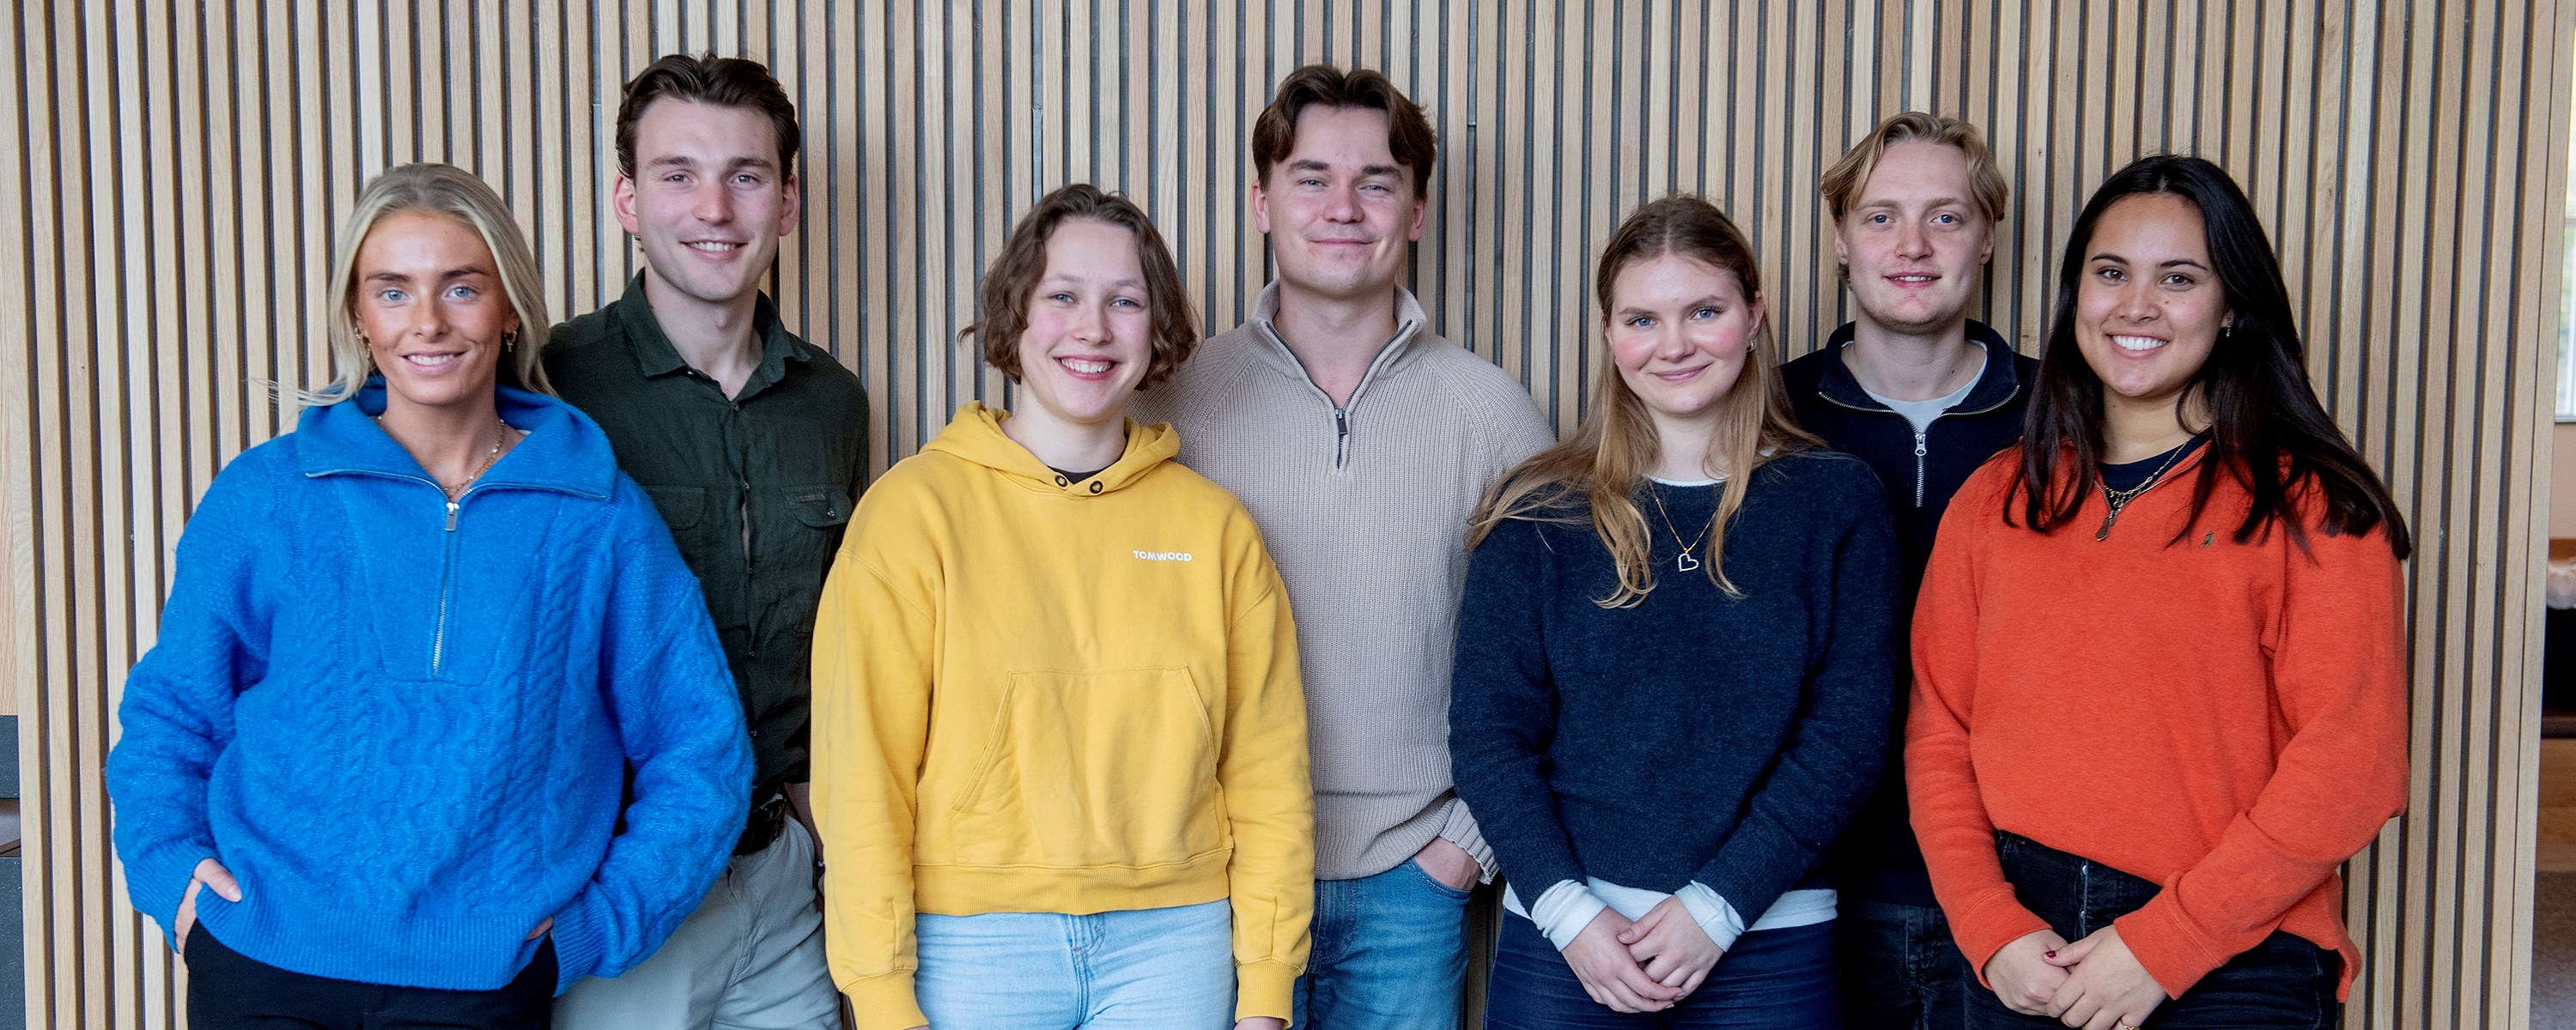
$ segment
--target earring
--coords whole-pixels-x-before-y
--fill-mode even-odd
[[[511,350],[515,345],[519,336],[519,331],[515,328],[505,332],[502,340],[505,351]]]

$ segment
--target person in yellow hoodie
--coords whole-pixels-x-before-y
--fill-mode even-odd
[[[1288,599],[1251,518],[1233,495],[1176,462],[1177,434],[1124,417],[1129,398],[1167,376],[1196,345],[1195,324],[1175,263],[1143,212],[1123,198],[1080,184],[1050,192],[1019,224],[987,275],[974,328],[987,360],[1020,384],[1015,413],[969,402],[922,452],[895,465],[860,502],[824,591],[814,635],[813,795],[828,862],[824,883],[829,963],[863,1030],[1100,1030],[1287,1026],[1291,987],[1306,962],[1312,905],[1313,823],[1304,712]]]

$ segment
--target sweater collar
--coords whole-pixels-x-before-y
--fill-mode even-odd
[[[1394,336],[1382,346],[1352,397],[1353,402],[1372,381],[1396,373],[1420,349],[1416,344],[1426,338],[1427,315],[1410,290],[1400,285],[1396,288],[1398,325]],[[1279,304],[1279,283],[1273,280],[1256,297],[1246,324],[1253,328],[1256,345],[1253,349],[1266,364],[1287,375],[1311,383],[1313,378],[1278,333],[1274,323]]]
[[[608,437],[587,417],[558,398],[504,386],[496,387],[496,403],[501,419],[525,436],[476,481],[477,488],[503,486],[551,490],[597,499],[611,496],[618,471]],[[436,482],[427,471],[374,421],[387,403],[382,376],[372,376],[356,395],[330,404],[307,408],[301,414],[295,435],[298,469],[309,478],[350,473]]]
[[[1986,355],[1984,368],[1968,396],[1953,408],[1953,413],[1964,415],[1981,414],[2003,405],[2018,393],[2021,387],[2014,359],[2016,352],[1993,328],[1972,318],[1966,322],[1966,338],[1984,347]],[[1860,385],[1845,363],[1843,348],[1854,341],[1856,323],[1846,322],[1835,330],[1822,349],[1825,356],[1817,390],[1824,398],[1839,405],[1870,411],[1893,412],[1874,398]]]
[[[1071,482],[1007,435],[1001,426],[1011,415],[973,400],[962,405],[949,425],[921,449],[926,452],[941,452],[993,470],[1031,490],[1080,497],[1110,494],[1134,484],[1163,463],[1176,458],[1179,447],[1178,434],[1165,424],[1142,425],[1132,418],[1125,420],[1126,445],[1120,457],[1106,469],[1080,482]]]

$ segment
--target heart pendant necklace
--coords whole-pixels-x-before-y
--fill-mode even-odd
[[[1660,499],[1660,491],[1649,485],[1648,492],[1670,534],[1680,548],[1680,553],[1676,561],[1677,571],[1687,572],[1699,569],[1704,564],[1691,553],[1708,535],[1709,527],[1703,527],[1699,536],[1686,543],[1683,542]]]

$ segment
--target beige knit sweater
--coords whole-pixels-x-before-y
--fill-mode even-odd
[[[1317,826],[1316,876],[1344,880],[1382,873],[1402,863],[1436,835],[1461,845],[1491,872],[1493,856],[1452,787],[1446,735],[1456,609],[1464,580],[1466,522],[1483,489],[1503,471],[1551,443],[1554,437],[1521,383],[1492,364],[1427,331],[1425,314],[1411,293],[1399,289],[1399,328],[1339,412],[1272,329],[1278,289],[1275,283],[1258,295],[1249,322],[1207,342],[1174,378],[1140,395],[1134,413],[1143,422],[1169,421],[1180,432],[1180,461],[1235,493],[1250,510],[1286,583],[1295,619],[1307,706]]]

